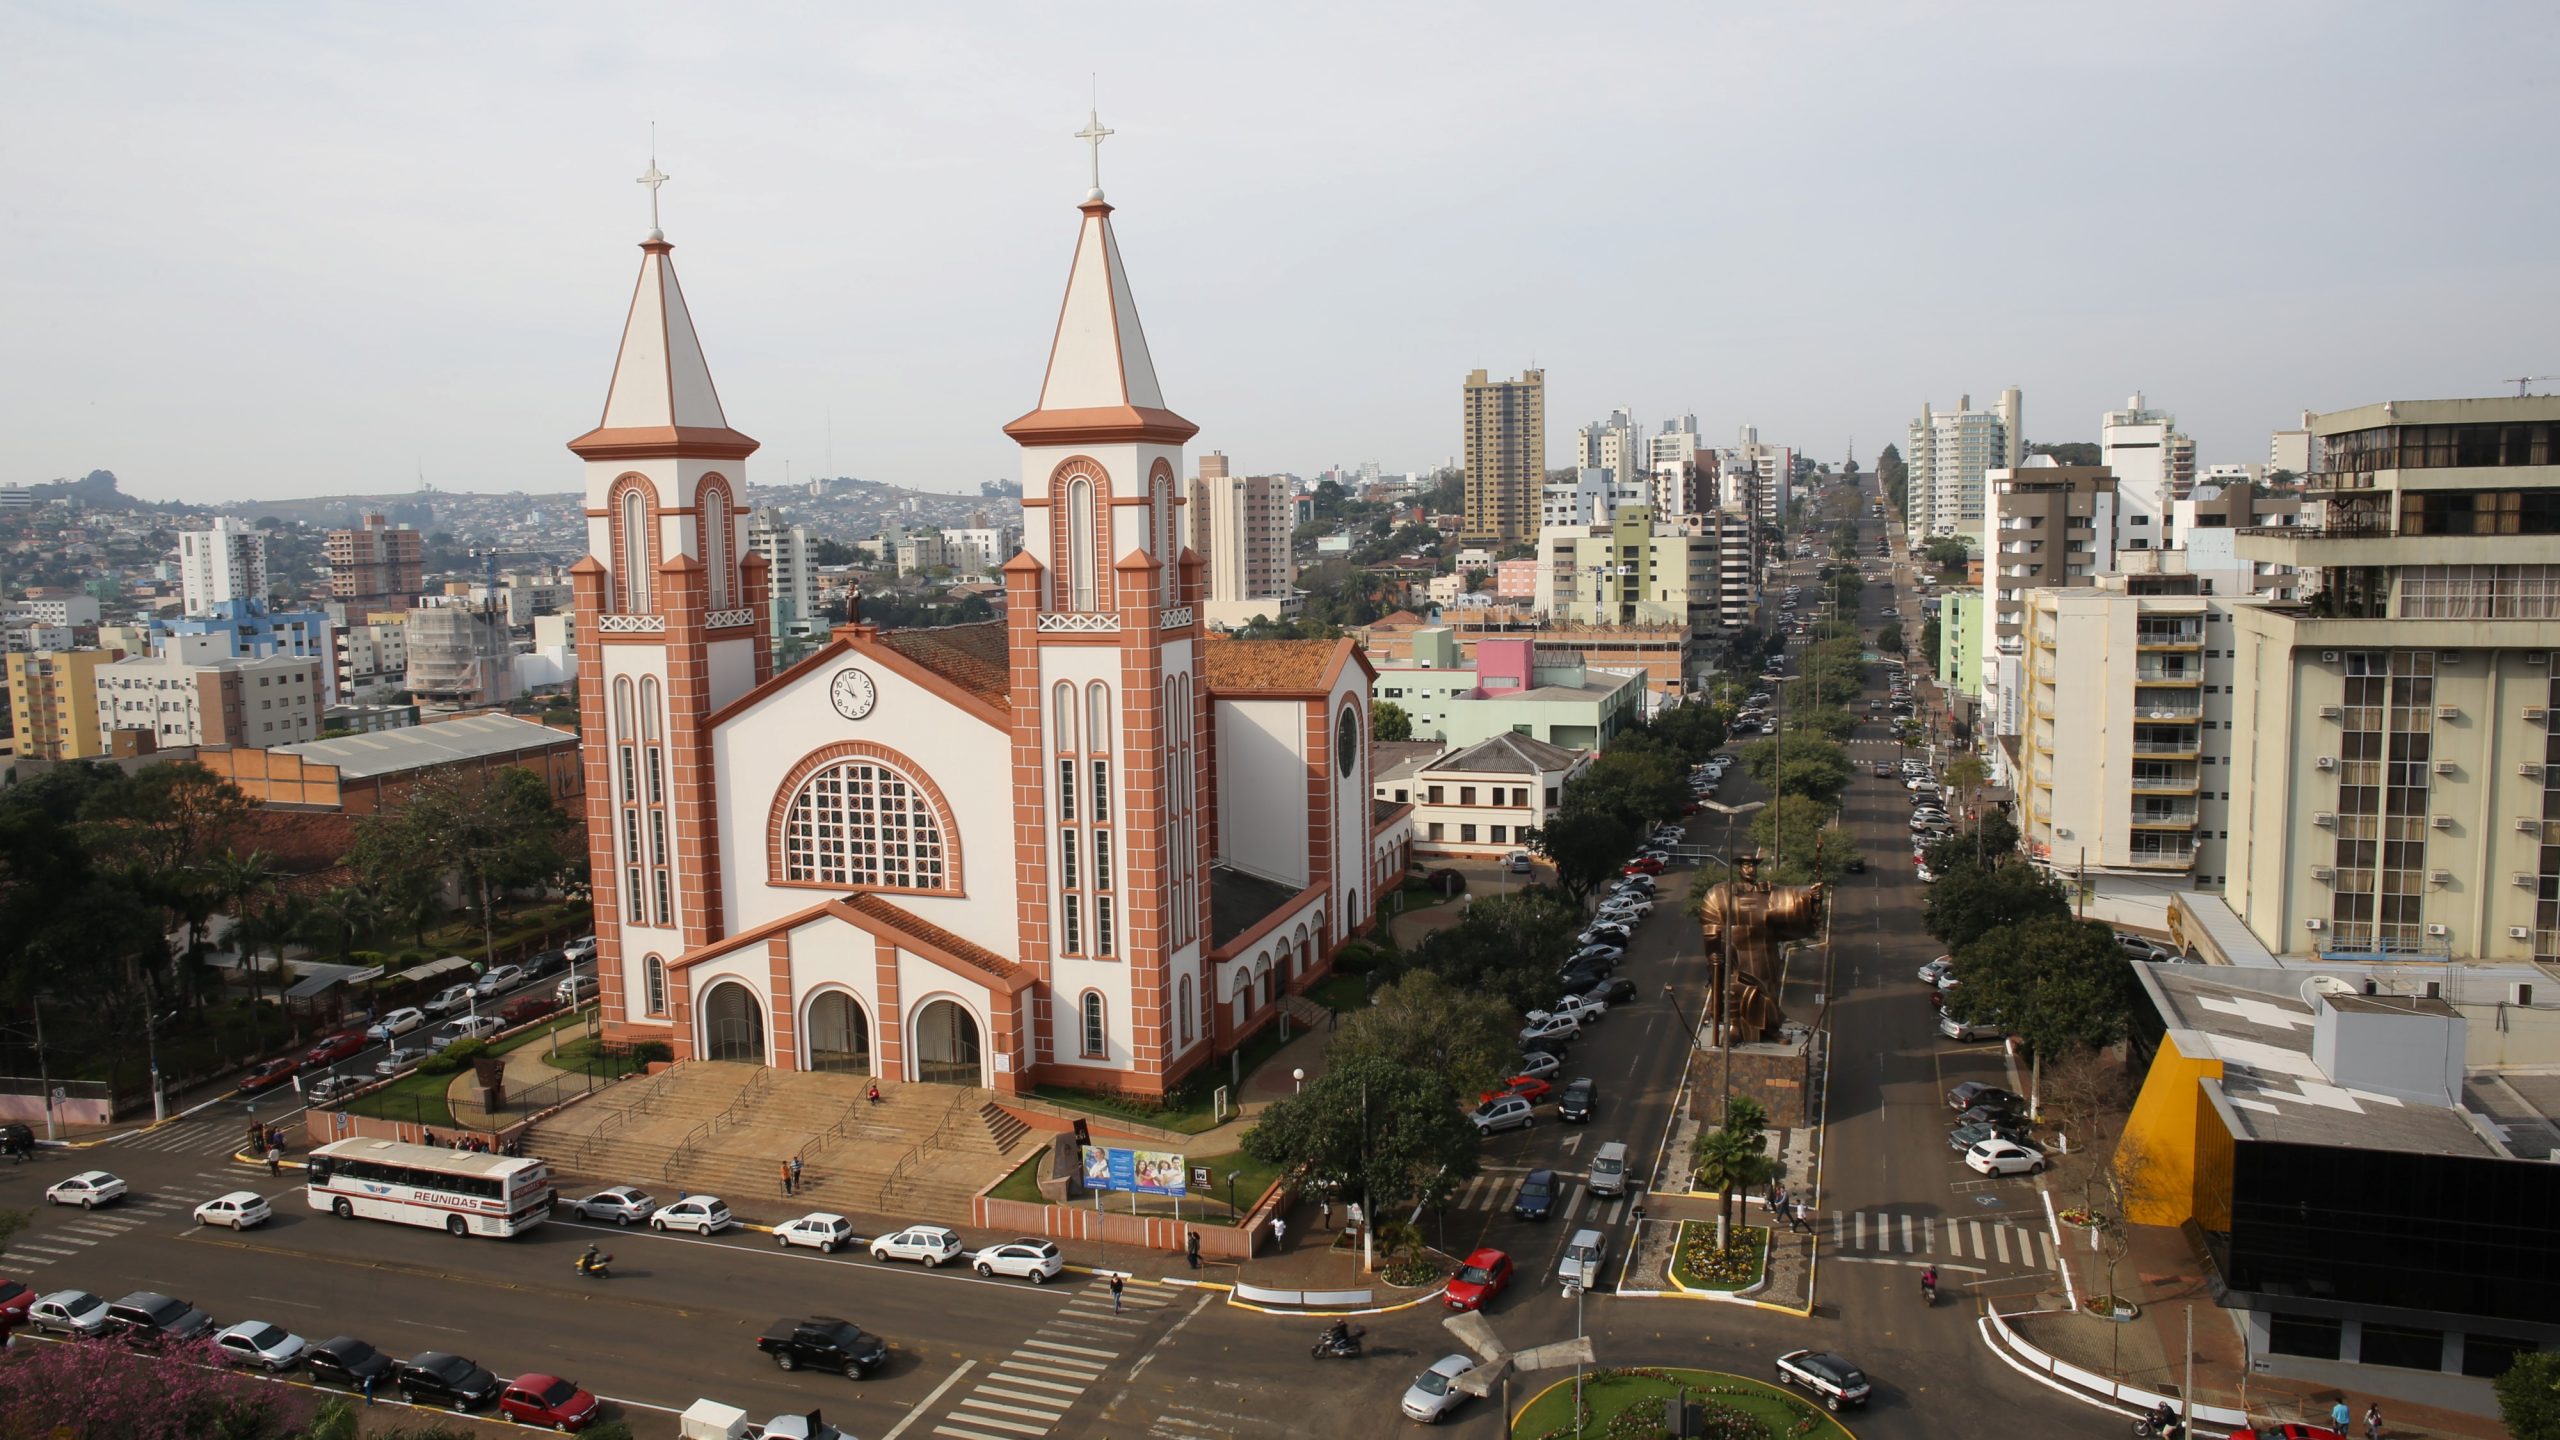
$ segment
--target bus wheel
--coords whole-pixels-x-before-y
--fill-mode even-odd
[[[456,1237],[465,1237],[468,1232],[465,1221],[460,1216],[449,1216],[446,1225],[448,1233]]]
[[[345,1198],[337,1198],[332,1205],[332,1212],[335,1217],[341,1219],[353,1218],[354,1212],[351,1202]]]

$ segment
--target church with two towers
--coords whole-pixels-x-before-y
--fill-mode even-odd
[[[1401,878],[1412,849],[1409,811],[1371,802],[1368,661],[1350,641],[1244,641],[1204,631],[1205,560],[1188,546],[1184,447],[1197,428],[1166,405],[1098,180],[1082,204],[1066,288],[1035,407],[1002,428],[1020,448],[1025,547],[1004,566],[1002,620],[886,633],[853,618],[803,662],[775,671],[765,564],[745,543],[747,463],[758,443],[730,425],[660,230],[649,232],[600,421],[568,445],[584,462],[588,553],[573,569],[586,800],[604,1029],[610,1041],[666,1040],[676,1055],[1019,1091],[1040,1083],[1157,1095],[1275,1019],[1285,996],[1319,976]]]

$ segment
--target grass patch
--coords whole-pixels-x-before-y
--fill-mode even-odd
[[[1582,1389],[1586,1416],[1580,1433],[1634,1440],[1667,1434],[1657,1423],[1647,1428],[1632,1416],[1618,1428],[1610,1423],[1631,1409],[1658,1417],[1664,1400],[1679,1392],[1706,1407],[1710,1435],[1764,1436],[1771,1440],[1850,1440],[1848,1431],[1817,1408],[1771,1385],[1730,1374],[1696,1369],[1647,1367],[1595,1371],[1585,1378]],[[1567,1380],[1539,1394],[1521,1412],[1510,1433],[1517,1440],[1563,1440],[1574,1435],[1574,1384]],[[1756,1431],[1730,1427],[1735,1419],[1758,1427]],[[1714,1429],[1718,1418],[1728,1419],[1729,1429]]]
[[[1229,1077],[1238,1073],[1248,1078],[1292,1039],[1307,1033],[1294,1027],[1285,1039],[1276,1019],[1248,1038],[1234,1062],[1221,1057],[1159,1102],[1150,1097],[1134,1097],[1054,1085],[1036,1085],[1029,1093],[1044,1101],[1105,1118],[1116,1118],[1194,1136],[1214,1128],[1221,1122],[1211,1109],[1216,1087],[1231,1084]],[[1234,1118],[1239,1097],[1235,1087],[1230,1089],[1228,1118]]]
[[[414,1068],[391,1083],[347,1100],[342,1108],[350,1113],[413,1124],[458,1128],[447,1101],[454,1074],[426,1074]]]
[[[546,1049],[543,1059],[547,1065],[564,1072],[595,1075],[604,1078],[616,1079],[645,1069],[647,1062],[626,1047],[617,1050],[606,1046],[599,1035],[582,1035],[575,1039],[564,1039],[555,1055]]]
[[[987,1193],[989,1198],[1036,1204],[1046,1203],[1046,1198],[1037,1187],[1039,1168],[1048,1152],[1040,1151],[1033,1154]]]
[[[1362,976],[1337,974],[1328,976],[1311,987],[1304,993],[1314,1002],[1338,1013],[1350,1013],[1365,1007],[1368,1003],[1367,978]]]
[[[1764,1275],[1769,1233],[1765,1227],[1741,1226],[1731,1232],[1731,1241],[1720,1254],[1715,1243],[1715,1227],[1712,1221],[1683,1221],[1675,1244],[1674,1281],[1687,1288],[1701,1290],[1744,1290],[1759,1283]]]

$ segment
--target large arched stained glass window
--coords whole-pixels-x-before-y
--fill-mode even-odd
[[[947,886],[945,837],[935,811],[921,788],[900,771],[871,759],[851,759],[814,772],[793,798],[784,820],[784,880],[860,888],[938,890]]]

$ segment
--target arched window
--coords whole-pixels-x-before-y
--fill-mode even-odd
[[[701,492],[698,520],[702,531],[702,554],[708,577],[708,606],[716,610],[731,608],[734,531],[728,492],[724,489],[710,485]]]
[[[1116,727],[1109,688],[1099,681],[1088,686],[1088,748],[1094,755],[1108,755],[1112,749],[1112,737]]]
[[[1077,743],[1075,691],[1071,684],[1061,682],[1054,687],[1055,747],[1059,754],[1074,754],[1078,749]]]
[[[655,675],[642,677],[640,690],[642,735],[645,742],[653,745],[661,742],[660,719],[661,701],[659,680]]]
[[[872,889],[939,890],[948,884],[943,823],[923,789],[901,771],[864,757],[827,766],[810,775],[791,800],[784,820],[782,880]]]
[[[653,1016],[662,1016],[668,1013],[667,988],[667,974],[664,960],[655,953],[645,958],[646,1001],[646,1014]]]
[[[1180,1041],[1185,1046],[1192,1042],[1194,1031],[1194,988],[1192,979],[1186,975],[1179,979],[1177,989],[1177,1011]]]
[[[1067,608],[1076,611],[1093,611],[1096,603],[1096,533],[1094,488],[1090,479],[1080,476],[1070,482],[1067,495],[1069,592]]]
[[[624,490],[620,504],[621,568],[625,611],[631,613],[647,612],[651,604],[646,504],[642,490],[634,487]]]
[[[1151,479],[1151,490],[1158,521],[1156,551],[1160,566],[1160,585],[1165,605],[1179,604],[1179,571],[1178,514],[1175,489],[1169,470],[1160,463]]]
[[[1104,1000],[1099,991],[1086,991],[1080,1002],[1082,1053],[1088,1057],[1108,1057],[1108,1040]]]

